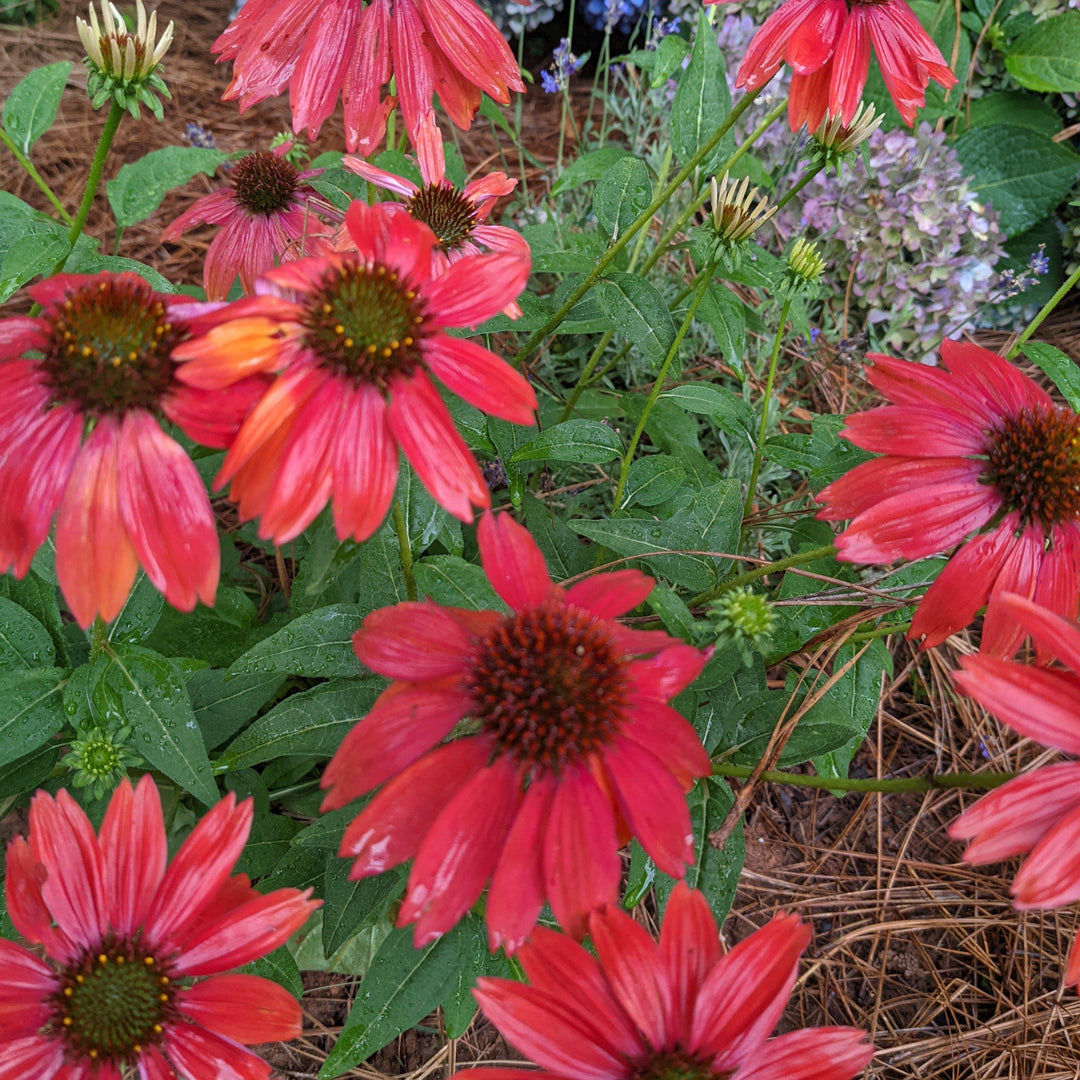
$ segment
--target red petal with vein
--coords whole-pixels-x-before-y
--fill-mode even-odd
[[[688,791],[696,778],[710,775],[712,771],[711,761],[694,727],[674,709],[657,701],[636,700],[629,720],[620,731],[621,736],[636,743],[652,753],[675,778],[683,791]]]
[[[789,37],[804,19],[811,16],[822,0],[788,0],[771,14],[751,41],[738,70],[736,86],[752,90],[762,86],[771,79],[783,62]]]
[[[14,360],[20,357],[26,352],[34,349],[41,350],[47,345],[48,339],[47,325],[42,319],[20,316],[14,316],[0,320],[0,360]]]
[[[829,88],[830,109],[841,115],[844,124],[849,124],[858,108],[869,70],[871,55],[871,44],[863,10],[859,5],[851,10],[838,38],[833,58]]]
[[[1001,860],[1030,851],[1056,822],[1080,808],[1080,762],[1069,761],[1043,767],[1029,774],[1017,777],[981,798],[950,825],[947,831],[954,839],[974,838],[963,855],[965,863],[980,864]]]
[[[521,801],[520,769],[512,756],[504,755],[472,776],[441,811],[426,834],[417,853],[398,918],[399,927],[415,921],[414,947],[421,948],[454,926],[477,899],[495,869],[507,835]]]
[[[979,455],[987,451],[987,437],[977,419],[936,407],[886,406],[849,416],[842,434],[857,446],[872,452],[919,458],[930,458]]]
[[[485,908],[485,918],[488,928],[489,949],[494,952],[501,944],[509,956],[520,948],[533,930],[545,899],[542,858],[544,836],[556,782],[552,774],[545,774],[531,783],[508,833],[491,881]]]
[[[496,315],[509,303],[516,300],[526,285],[530,271],[530,259],[524,254],[493,253],[466,256],[456,261],[443,274],[428,285],[425,291],[431,316],[442,326],[453,327],[475,326]]]
[[[139,1080],[177,1080],[175,1071],[160,1052],[156,1046],[150,1045],[145,1047],[139,1061]]]
[[[689,812],[682,788],[657,757],[636,742],[617,737],[604,754],[604,764],[612,779],[620,811],[633,833],[660,869],[671,876],[681,879],[687,864],[694,861],[693,838]]]
[[[178,995],[178,1006],[183,1013],[204,1027],[235,1041],[247,1045],[299,1038],[302,1026],[302,1012],[299,1002],[283,987],[267,979],[247,974],[216,975],[196,983]]]
[[[482,411],[513,423],[535,426],[534,413],[538,406],[534,391],[525,378],[502,359],[473,341],[439,335],[427,342],[425,349],[425,360],[430,371],[453,392]]]
[[[1064,616],[1065,623],[1074,633],[1060,632],[1043,643],[1036,639],[1037,656],[1039,663],[1048,663],[1056,656],[1075,670],[1080,670],[1080,641],[1074,640],[1079,635],[1075,626],[1080,610],[1080,530],[1072,523],[1057,526],[1053,529],[1049,550],[1044,551],[1033,598],[1034,606],[1046,610],[1047,617]],[[999,602],[1007,593],[996,593],[995,603]]]
[[[31,1077],[35,1080],[52,1080],[64,1064],[64,1043],[58,1039],[47,1039],[36,1034],[0,1042],[0,1080],[27,1080]]]
[[[197,1025],[173,1023],[166,1028],[165,1043],[166,1054],[187,1080],[270,1080],[271,1066],[242,1047]]]
[[[830,89],[835,65],[832,58],[816,72],[808,75],[792,74],[788,103],[788,119],[791,130],[796,133],[804,123],[810,131],[816,130],[829,110],[835,103],[830,96]]]
[[[895,405],[944,409],[947,413],[961,413],[969,416],[973,423],[985,426],[1000,419],[1003,411],[992,384],[987,380],[924,364],[875,353],[868,356],[872,363],[866,367],[866,380]]]
[[[39,959],[16,942],[0,939],[0,1001],[17,1000],[27,998],[44,998],[58,989],[58,982],[52,970]]]
[[[577,582],[567,590],[566,601],[589,611],[598,618],[611,618],[625,614],[645,601],[655,586],[654,579],[638,571],[629,569],[594,575]]]
[[[667,1040],[665,1016],[669,1006],[668,986],[662,976],[658,947],[643,926],[614,906],[591,913],[589,920],[589,933],[594,943],[603,972],[619,1003],[655,1051],[663,1049]]]
[[[354,879],[382,872],[411,858],[417,851],[436,817],[468,779],[487,764],[491,751],[491,740],[478,737],[466,737],[430,752],[389,782],[346,829],[339,852],[342,857],[356,859],[349,877]]]
[[[220,564],[220,549],[215,521],[203,483],[188,454],[166,434],[150,414],[140,409],[128,412],[120,428],[117,465],[120,516],[139,560],[150,579],[171,605],[182,611],[191,611],[198,600],[213,606],[216,594]]]
[[[555,918],[567,933],[579,940],[587,930],[587,916],[592,909],[616,901],[621,870],[613,809],[609,800],[585,765],[577,764],[565,770],[558,783],[544,842],[543,859],[546,893]]]
[[[289,346],[280,336],[282,310],[291,311],[294,306],[274,297],[256,298],[256,305],[268,309],[266,315],[254,314],[239,318],[231,307],[226,310],[233,314],[228,320],[212,327],[202,336],[186,341],[174,349],[173,358],[183,361],[175,369],[176,378],[185,384],[207,390],[216,390],[251,376],[272,372],[282,365],[283,353]]]
[[[47,955],[61,963],[68,963],[79,950],[79,946],[53,925],[53,918],[41,895],[41,886],[46,874],[45,868],[36,860],[24,838],[18,836],[8,844],[6,855],[5,894],[7,911],[16,930],[27,941],[44,945]]]
[[[360,385],[346,396],[338,432],[332,450],[333,515],[336,533],[339,539],[350,538],[360,543],[375,533],[385,518],[393,498],[399,467],[398,447],[387,420],[385,400],[374,386]]]
[[[433,498],[451,514],[466,522],[472,522],[472,505],[483,509],[490,505],[490,494],[476,461],[459,434],[440,396],[427,376],[418,370],[409,377],[396,376],[390,380],[390,400],[387,414],[390,428],[413,468]]]
[[[391,47],[393,70],[405,129],[411,133],[416,131],[423,111],[432,104],[434,92],[432,60],[425,43],[426,29],[413,0],[394,0],[392,7],[391,30]]]
[[[32,1035],[45,1025],[54,1015],[55,1004],[40,1000],[14,1000],[0,999],[0,1029],[3,1033],[4,1041]]]
[[[170,396],[161,402],[162,411],[170,421],[180,427],[188,437],[209,447],[224,449],[230,445],[243,422],[265,393],[270,384],[265,378],[251,377],[215,391],[207,391],[188,386],[176,386]]]
[[[530,533],[507,513],[495,514],[489,512],[483,515],[478,528],[478,541],[483,568],[497,594],[511,607],[518,610],[540,604],[549,596],[553,588],[543,555]]]
[[[513,1046],[528,1058],[559,1075],[577,1080],[616,1080],[625,1076],[627,1071],[625,1062],[608,1040],[606,1031],[576,1007],[573,999],[512,982],[481,977],[473,993],[485,1014]]]
[[[253,802],[249,798],[237,805],[234,794],[230,793],[200,820],[172,859],[149,907],[150,915],[145,931],[147,942],[152,946],[167,942],[182,944],[184,930],[209,902],[228,877],[248,838],[253,814]]]
[[[305,923],[309,916],[322,902],[309,900],[311,889],[303,893],[287,887],[249,901],[209,925],[186,943],[182,952],[175,962],[175,970],[180,974],[195,977],[214,974],[243,965],[267,954],[280,946]]]
[[[309,139],[314,139],[323,123],[333,113],[354,43],[361,6],[358,0],[326,0],[309,27],[291,80],[289,98],[295,132],[306,128]]]
[[[962,692],[974,698],[998,718],[1022,734],[1070,754],[1080,754],[1080,677],[1070,672],[1041,669],[981,654],[962,658],[963,671],[953,672],[953,680]]]
[[[677,882],[669,898],[660,933],[660,961],[667,987],[668,1032],[677,1042],[685,1044],[689,1040],[696,1000],[709,973],[722,957],[715,919],[702,893],[688,888],[684,882]]]
[[[703,985],[696,1004],[691,1031],[690,1046],[694,1051],[714,1058],[713,1066],[715,1070],[733,1069],[754,1059],[782,1013],[794,984],[799,958],[810,940],[811,932],[795,915],[779,915],[728,952],[712,970]]]
[[[963,400],[969,401],[980,397],[988,403],[991,414],[1014,415],[1024,409],[1048,409],[1054,407],[1053,398],[1033,380],[1018,370],[1013,364],[994,352],[971,343],[946,339],[941,346],[942,361],[957,380],[967,384],[963,389]]]
[[[711,655],[711,649],[700,650],[678,642],[665,648],[655,656],[647,659],[634,661],[629,665],[628,672],[633,684],[632,694],[634,701],[644,698],[654,701],[665,702],[678,694],[698,678]]]
[[[816,5],[793,31],[785,47],[785,59],[795,73],[801,75],[811,74],[821,68],[832,55],[841,29],[848,18],[848,8],[845,0],[818,0]]]
[[[1016,620],[1032,637],[1040,648],[1054,655],[1076,673],[1080,673],[1080,631],[1073,618],[1065,618],[1051,610],[1020,595],[1006,592],[995,598],[995,602],[1010,617]]]
[[[1074,940],[1068,956],[1064,980],[1067,985],[1073,985],[1080,988],[1080,932]]]
[[[463,674],[474,645],[471,637],[461,624],[436,603],[408,601],[372,612],[353,636],[353,646],[361,662],[382,676],[413,681]]]
[[[150,903],[165,872],[167,857],[166,837],[159,795],[152,778],[148,774],[143,776],[135,790],[125,778],[114,792],[101,827],[99,844],[102,852],[106,895],[109,905],[109,923],[120,934],[132,934],[146,919]]]
[[[993,603],[994,597],[1004,592],[1014,593],[1029,598],[1034,595],[1044,559],[1044,541],[1041,527],[1029,525],[1018,539],[1014,537],[990,592],[990,603],[983,625],[980,650],[991,655],[1010,656],[1018,649],[1024,638],[1023,631],[1006,610]]]
[[[339,807],[388,780],[418,759],[445,737],[469,709],[469,700],[460,688],[460,676],[447,676],[442,679],[419,682],[396,681],[381,694],[368,715],[351,729],[323,772],[321,786],[329,791],[322,808],[324,812]]]
[[[390,54],[390,6],[387,0],[375,0],[365,6],[360,16],[355,49],[345,75],[342,91],[346,145],[350,152],[371,155],[384,135],[386,118],[396,104],[396,98],[388,97],[380,102],[381,88],[391,77]]]
[[[855,1028],[830,1027],[799,1030],[768,1040],[756,1054],[747,1080],[850,1080],[862,1071],[874,1056],[875,1048],[866,1042],[866,1032]]]
[[[1015,876],[1010,891],[1017,909],[1048,909],[1071,903],[1080,898],[1080,807],[1061,818],[1036,845]]]

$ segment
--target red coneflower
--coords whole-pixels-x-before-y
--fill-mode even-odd
[[[612,620],[646,599],[654,582],[634,569],[597,575],[564,590],[550,581],[541,552],[526,530],[507,515],[488,514],[481,520],[478,535],[483,570],[512,612],[468,611],[426,603],[403,603],[371,613],[352,640],[362,663],[394,681],[344,741],[323,774],[324,810],[335,809],[368,790],[386,784],[347,829],[339,853],[355,860],[351,877],[366,877],[415,857],[398,925],[414,922],[417,948],[455,925],[491,878],[486,913],[491,947],[517,948],[535,923],[545,899],[568,932],[581,937],[589,910],[616,897],[620,876],[619,846],[634,834],[663,871],[677,877],[693,859],[691,826],[684,793],[712,767],[693,727],[666,703],[699,675],[708,655],[657,632],[630,631]],[[477,725],[476,733],[439,745],[463,718]]]
[[[260,151],[248,154],[235,163],[229,175],[230,184],[198,200],[163,231],[161,240],[174,241],[190,228],[203,223],[223,226],[210,244],[205,257],[203,279],[207,300],[224,300],[238,274],[245,293],[252,294],[255,279],[278,263],[305,256],[306,241],[329,232],[326,227],[310,210],[313,200],[324,211],[332,209],[306,181],[320,174],[322,170],[300,171],[281,154]]]
[[[219,542],[209,500],[197,470],[184,450],[159,427],[160,414],[205,446],[225,447],[264,387],[261,380],[239,380],[225,392],[212,394],[180,384],[170,351],[188,335],[186,318],[198,308],[180,297],[158,294],[137,274],[57,275],[27,289],[43,310],[39,316],[10,318],[0,322],[0,570],[25,575],[57,512],[56,569],[61,590],[77,621],[85,628],[99,615],[108,622],[119,613],[133,584],[139,563],[173,607],[190,611],[198,600],[213,604],[219,575]]]
[[[948,827],[952,838],[972,839],[963,857],[966,862],[980,864],[1028,854],[1010,887],[1016,909],[1051,909],[1080,899],[1080,760],[1049,765],[1012,780],[982,798]],[[964,656],[952,678],[960,689],[1021,734],[1072,755],[1080,755],[1080,627],[1019,596],[1005,593],[991,604],[1029,633],[1045,654],[1059,657],[1071,670],[1037,667],[989,656]],[[1080,989],[1080,936],[1076,938],[1068,959],[1065,982]]]
[[[407,130],[414,139],[421,111],[432,106],[434,94],[457,127],[467,130],[479,106],[482,92],[501,104],[509,104],[509,91],[524,91],[517,64],[504,38],[473,0],[370,0],[366,5],[360,0],[250,0],[212,47],[221,61],[234,61],[234,75],[224,99],[239,98],[242,110],[289,87],[294,129],[298,134],[306,128],[312,139],[333,111],[340,92],[343,101],[346,144],[349,151],[370,154],[383,138],[387,116],[397,101],[392,96],[381,99],[382,87],[393,79]]]
[[[945,370],[874,354],[867,380],[894,404],[850,416],[842,434],[857,446],[886,456],[859,465],[819,493],[822,520],[853,520],[836,541],[840,559],[864,563],[888,563],[898,559],[920,559],[962,544],[919,603],[908,637],[925,636],[924,646],[934,646],[968,624],[991,597],[1006,591],[1020,593],[1073,620],[1080,604],[1080,415],[1055,405],[1047,393],[998,355],[971,344],[945,341],[941,347]],[[993,653],[1013,652],[1024,635],[1001,608],[992,608],[983,627],[982,648]]]
[[[259,278],[253,298],[238,301],[198,320],[196,336],[175,351],[187,361],[179,377],[206,391],[226,387],[255,372],[279,372],[275,381],[241,428],[214,483],[232,482],[230,491],[243,519],[261,517],[260,535],[281,544],[303,532],[331,497],[337,535],[363,541],[380,526],[392,499],[398,471],[398,445],[435,499],[453,515],[471,522],[472,508],[489,506],[489,490],[427,372],[480,409],[515,423],[532,424],[537,399],[524,377],[478,343],[446,335],[443,328],[474,325],[494,315],[521,292],[530,271],[527,256],[498,254],[465,256],[436,279],[431,266],[435,237],[427,227],[385,207],[353,202],[345,222],[356,252],[336,252],[286,263]]]
[[[251,799],[237,806],[231,793],[200,821],[167,867],[167,840],[157,788],[147,775],[134,790],[126,780],[115,790],[97,836],[85,813],[63,789],[54,797],[39,791],[31,803],[28,839],[17,838],[7,846],[6,909],[22,938],[44,950],[45,960],[12,941],[0,941],[0,1071],[4,1077],[32,1077],[36,1080],[117,1080],[137,1068],[141,1080],[206,1080],[227,1075],[256,1080],[268,1078],[271,1067],[240,1045],[295,1038],[301,1033],[300,1004],[282,986],[257,976],[223,973],[270,953],[303,924],[319,902],[292,888],[259,895],[244,875],[229,876],[249,834],[252,817]]]
[[[872,48],[876,54],[887,88],[900,115],[909,126],[913,124],[916,109],[925,105],[925,90],[931,79],[948,91],[957,81],[942,55],[905,0],[786,0],[766,21],[749,45],[738,72],[736,85],[751,90],[761,88],[787,61],[793,72],[788,107],[790,127],[794,132],[805,122],[813,132],[828,112],[849,124],[858,107],[868,73]]]
[[[793,915],[779,915],[723,955],[714,918],[703,895],[680,883],[672,890],[657,946],[642,926],[613,904],[592,913],[588,923],[597,958],[565,936],[539,926],[517,955],[530,984],[482,976],[474,993],[485,1015],[517,1050],[541,1066],[541,1072],[514,1068],[464,1070],[461,1080],[524,1080],[538,1076],[554,1080],[850,1080],[867,1065],[874,1052],[860,1029],[839,1027],[801,1029],[768,1038],[785,1008],[796,978],[799,958],[811,938],[810,928]]]

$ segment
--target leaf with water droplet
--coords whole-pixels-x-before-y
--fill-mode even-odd
[[[56,651],[48,631],[36,618],[14,601],[0,595],[0,671],[10,671],[20,669],[30,669],[53,664],[56,659]]]
[[[30,670],[16,670],[0,674],[0,765],[12,762],[44,744],[64,726],[66,718],[62,703],[62,693],[67,672],[63,669],[47,667]]]
[[[358,605],[338,604],[321,608],[297,618],[282,629],[259,642],[235,661],[229,669],[231,674],[254,672],[280,672],[314,678],[360,677],[361,669],[352,647],[352,635],[359,627],[365,613]]]

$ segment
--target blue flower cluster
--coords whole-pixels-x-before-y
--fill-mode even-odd
[[[568,87],[570,78],[585,62],[586,56],[580,58],[571,52],[569,39],[563,38],[553,53],[552,63],[547,70],[541,72],[541,82],[545,93],[555,93],[564,90]]]

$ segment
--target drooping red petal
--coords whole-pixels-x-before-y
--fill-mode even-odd
[[[783,63],[788,41],[796,27],[807,17],[811,16],[822,0],[786,0],[765,22],[752,40],[746,51],[737,74],[736,86],[751,90],[759,88],[769,81]]]
[[[871,55],[871,45],[862,6],[856,5],[850,11],[837,40],[832,64],[829,91],[830,111],[841,116],[844,124],[849,124],[858,108],[868,74]]]
[[[809,75],[821,68],[833,54],[839,34],[849,16],[846,0],[818,0],[817,4],[798,25],[793,28],[785,47],[785,59],[796,75]]]
[[[636,570],[628,569],[594,575],[577,582],[567,590],[567,601],[585,609],[598,618],[613,618],[624,614],[636,607],[648,597],[655,585],[654,579]]]
[[[530,259],[523,253],[492,253],[466,256],[454,262],[444,273],[429,284],[425,291],[431,317],[442,327],[476,326],[497,314],[509,303],[516,300],[527,283],[531,266]]]
[[[290,83],[290,101],[294,132],[306,129],[309,139],[315,139],[322,125],[334,110],[354,43],[361,6],[359,0],[325,0],[306,30],[304,41]]]
[[[696,778],[710,775],[712,770],[711,762],[696,730],[685,718],[670,706],[645,698],[635,699],[629,722],[621,729],[621,735],[650,751],[676,779],[684,791],[689,790]]]
[[[1041,648],[1054,655],[1076,673],[1080,673],[1080,631],[1074,619],[1062,616],[1038,603],[1016,594],[1005,592],[995,598],[994,602],[1027,631]]]
[[[197,1025],[180,1023],[172,1023],[165,1030],[165,1052],[186,1080],[222,1080],[227,1077],[231,1080],[270,1080],[271,1066],[239,1045]]]
[[[464,627],[436,603],[407,601],[371,612],[353,636],[353,646],[361,662],[381,675],[413,681],[463,674],[473,647],[472,639]]]
[[[1015,876],[1010,890],[1014,898],[1014,906],[1020,910],[1053,908],[1071,903],[1080,898],[1080,808],[1076,808],[1056,822],[1038,842]]]
[[[299,1037],[302,1025],[302,1012],[299,1002],[283,987],[267,979],[247,974],[221,974],[199,981],[178,995],[178,1006],[183,1013],[204,1027],[237,1042],[249,1045],[274,1041],[284,1041]]]
[[[1019,537],[1014,537],[1003,561],[998,575],[991,588],[989,598],[990,602],[984,622],[980,646],[982,651],[992,655],[1005,656],[1013,655],[1023,640],[1025,633],[1005,609],[993,604],[994,597],[1005,592],[1018,594],[1030,599],[1034,595],[1044,557],[1044,542],[1041,526],[1029,525]]]
[[[0,1001],[44,999],[58,988],[58,981],[52,970],[39,959],[16,942],[0,939]]]
[[[874,1056],[875,1048],[866,1042],[866,1032],[856,1028],[828,1027],[797,1030],[769,1040],[755,1053],[751,1072],[747,1079],[758,1080],[850,1080],[862,1071]]]
[[[5,895],[7,912],[16,930],[26,941],[43,944],[48,956],[66,964],[78,951],[79,946],[53,925],[53,918],[41,894],[41,886],[47,872],[31,852],[29,845],[23,837],[16,837],[7,847],[5,867]]]
[[[489,512],[482,516],[477,535],[483,568],[496,593],[516,611],[542,603],[549,595],[553,588],[544,557],[531,534],[508,513],[494,514]]]

